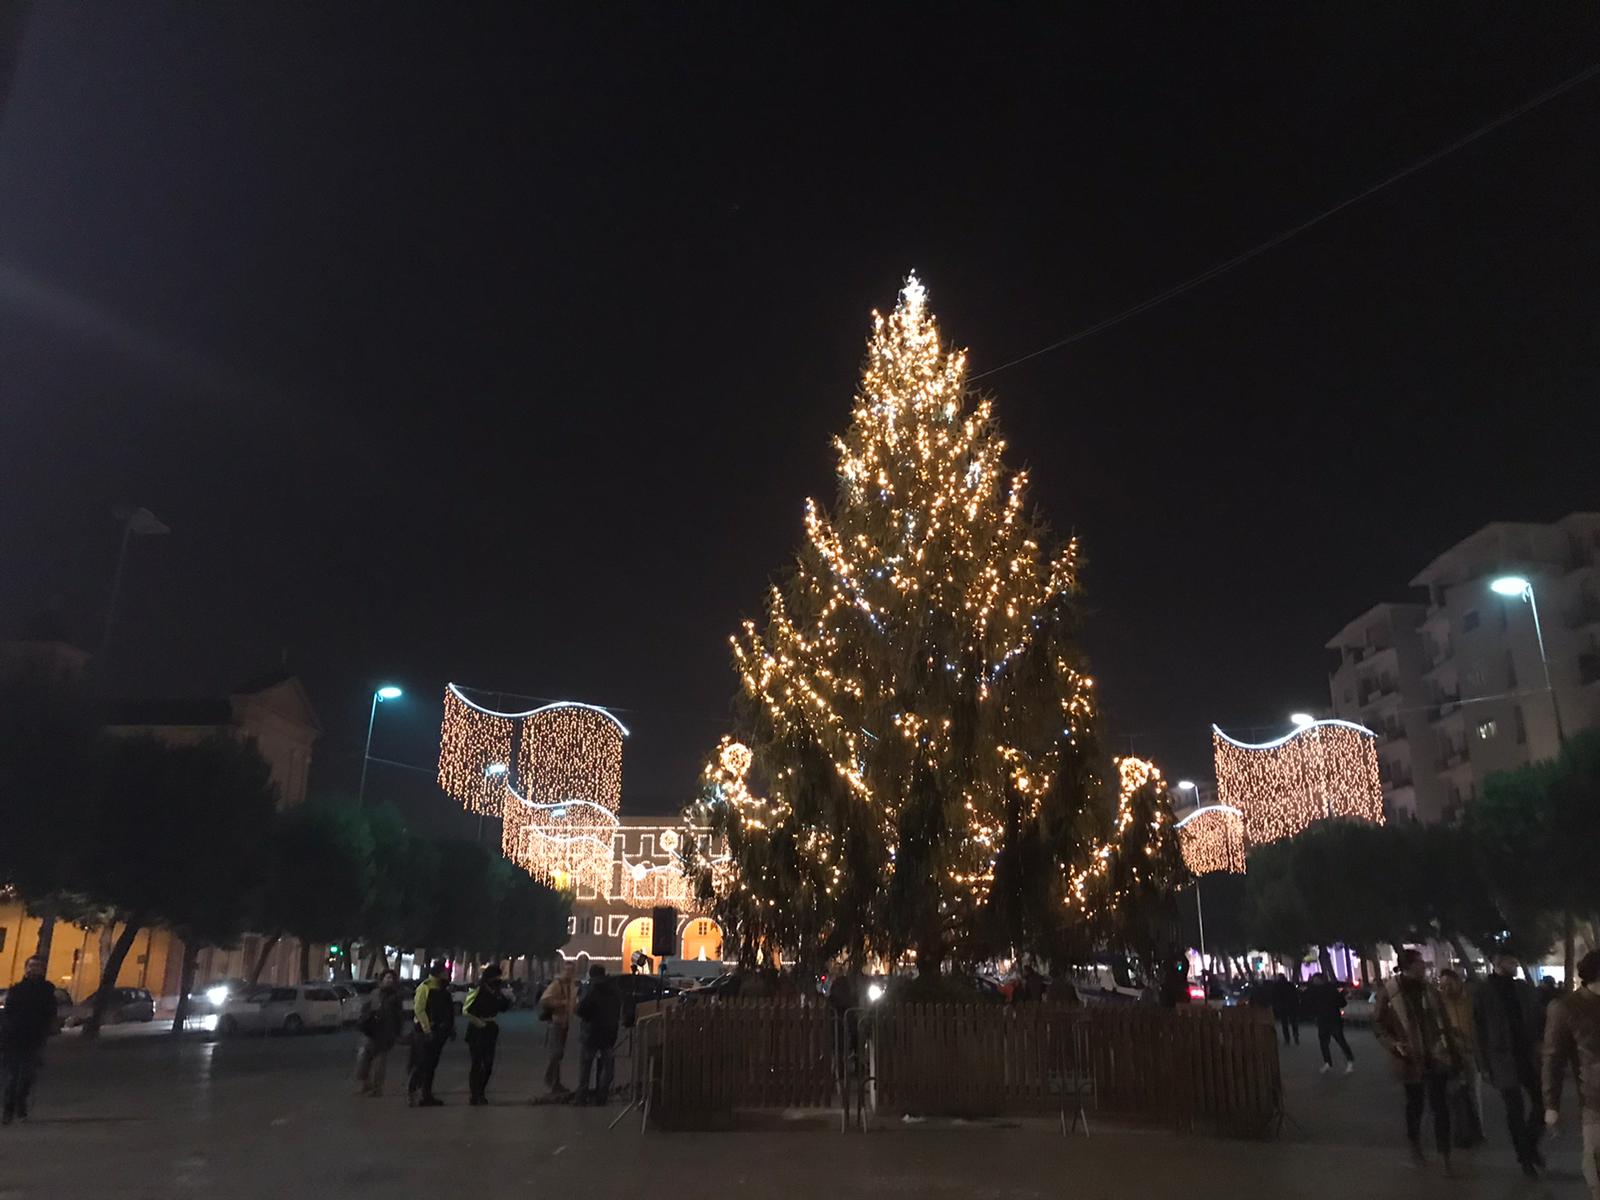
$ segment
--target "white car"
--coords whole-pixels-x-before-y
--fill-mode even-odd
[[[261,986],[239,996],[229,996],[221,1006],[217,1026],[219,1033],[229,1035],[244,1032],[276,1032],[295,1033],[312,1029],[338,1030],[341,1025],[341,999],[329,985],[303,984],[294,986]]]

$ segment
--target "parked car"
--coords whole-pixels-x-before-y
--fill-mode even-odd
[[[75,1009],[70,994],[60,987],[54,988],[56,1003],[56,1014],[54,1032],[59,1033],[65,1025],[69,1023],[69,1017]],[[10,988],[0,988],[0,1009],[3,1007]]]
[[[147,1023],[154,1020],[154,1000],[150,992],[141,988],[118,987],[113,990],[102,1018],[102,1024]],[[92,993],[82,1003],[72,1006],[64,1021],[67,1026],[77,1026],[86,1023],[93,1011],[95,997]],[[58,989],[58,1006],[64,993]]]
[[[261,986],[241,996],[231,996],[223,1003],[218,1022],[218,1031],[225,1036],[245,1032],[276,1032],[295,1033],[312,1029],[337,1030],[342,1022],[342,1004],[338,995],[329,984],[302,984],[295,986]]]
[[[622,995],[623,1003],[622,1024],[625,1028],[636,1024],[638,1004],[647,1002],[656,1001],[680,994],[680,989],[656,975],[642,974],[625,974],[614,977]]]

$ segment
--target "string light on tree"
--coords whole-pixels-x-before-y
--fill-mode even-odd
[[[763,622],[748,621],[731,641],[740,688],[734,736],[723,740],[704,767],[702,799],[687,816],[725,838],[731,866],[720,873],[700,864],[701,895],[717,897],[722,925],[744,942],[794,953],[896,958],[912,948],[926,967],[952,953],[980,955],[985,937],[1010,941],[1021,932],[981,918],[997,889],[1035,885],[1058,894],[1086,848],[1099,791],[1092,688],[1077,647],[1078,546],[1071,540],[1047,550],[1048,532],[1027,505],[1027,472],[1008,470],[990,399],[967,394],[967,355],[945,349],[922,283],[912,275],[890,315],[875,314],[848,428],[837,441],[836,493],[831,509],[808,499],[797,563],[767,594]],[[1000,878],[1014,860],[1006,851],[1049,826],[1049,867],[1027,878]]]
[[[1238,742],[1213,726],[1214,759],[1218,802],[1241,812],[1247,848],[1294,836],[1318,819],[1345,817],[1381,823],[1385,820],[1374,732],[1362,726],[1344,720],[1314,720],[1273,741],[1257,744]]]

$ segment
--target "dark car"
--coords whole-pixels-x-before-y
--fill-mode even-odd
[[[680,994],[679,988],[655,975],[643,974],[627,974],[613,977],[622,992],[623,1004],[622,1023],[624,1027],[632,1027],[636,1022],[638,1004],[659,1000]]]
[[[113,989],[101,1022],[107,1025],[134,1022],[148,1023],[154,1020],[154,1001],[150,992],[141,988],[119,987]],[[66,1017],[66,1025],[80,1025],[87,1021],[93,1010],[95,997],[92,993],[83,1003],[76,1005]]]

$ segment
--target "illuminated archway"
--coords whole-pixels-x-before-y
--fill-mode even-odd
[[[687,922],[682,932],[680,956],[685,960],[708,962],[721,962],[723,957],[723,933],[715,920],[707,917],[692,917]]]
[[[622,970],[625,974],[630,971],[634,953],[641,951],[650,957],[653,932],[653,921],[651,917],[644,916],[635,918],[627,923],[622,932],[621,952]],[[656,965],[658,961],[652,957],[652,966]]]

